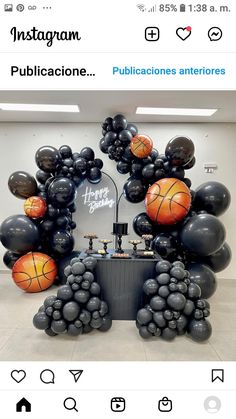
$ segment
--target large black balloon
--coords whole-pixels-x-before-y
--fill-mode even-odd
[[[15,253],[26,253],[32,250],[36,249],[39,242],[39,232],[37,227],[30,218],[23,215],[13,215],[4,220],[1,225],[0,232],[0,236],[1,242],[3,246]]]
[[[54,252],[59,255],[65,255],[71,252],[72,252],[74,245],[74,239],[71,233],[67,231],[63,230],[56,230],[58,231],[54,231],[50,240],[51,247]]]
[[[225,269],[230,263],[232,257],[232,253],[230,248],[228,244],[225,242],[221,248],[216,252],[209,256],[203,259],[202,260],[203,263],[208,265],[215,273],[219,272]]]
[[[146,195],[147,189],[147,187],[143,184],[141,180],[130,177],[126,183],[124,185],[124,195],[127,200],[132,203],[138,203],[143,201]]]
[[[36,153],[35,158],[36,163],[38,167],[45,172],[54,173],[61,161],[61,157],[59,151],[55,148],[51,146],[42,146],[44,147],[40,147]]]
[[[10,269],[12,269],[15,263],[21,256],[22,255],[13,252],[9,250],[4,254],[3,259],[3,261],[6,266]]]
[[[134,218],[133,223],[133,228],[136,234],[140,236],[140,237],[145,234],[153,234],[153,226],[152,222],[149,218],[145,212],[139,214]]]
[[[192,263],[187,266],[187,270],[188,270],[190,274],[190,278],[191,282],[197,284],[201,289],[201,298],[209,298],[215,293],[217,286],[216,278],[214,272],[207,266],[203,264],[197,263]]]
[[[161,232],[163,233],[158,233],[153,241],[153,249],[155,249],[157,253],[165,259],[173,258],[176,256],[177,250],[177,242],[174,237],[170,234],[165,232]]]
[[[185,165],[190,162],[191,159],[193,158],[195,149],[192,140],[187,137],[179,136],[174,138],[169,141],[166,147],[165,154],[168,159],[171,163],[172,165],[176,166]]]
[[[201,256],[207,256],[212,254],[219,250],[224,243],[226,234],[225,229],[222,223],[215,216],[208,214],[199,214],[190,218],[183,227],[180,233],[182,243],[186,249],[195,254]]]
[[[50,185],[48,189],[48,196],[49,200],[53,206],[58,208],[68,206],[73,203],[74,199],[75,199],[76,189],[74,182],[70,179],[65,177],[60,177],[62,178],[56,178]]]
[[[211,181],[212,182],[207,182],[198,187],[195,191],[195,195],[193,204],[195,212],[196,211],[204,210],[213,215],[218,216],[222,215],[228,208],[230,204],[231,198],[230,192],[224,185],[219,182]]]
[[[16,171],[9,177],[8,184],[9,189],[14,196],[21,199],[26,199],[32,196],[37,195],[37,183],[35,179],[31,175],[26,172],[22,171]]]

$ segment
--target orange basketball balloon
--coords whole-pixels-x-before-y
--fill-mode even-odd
[[[187,214],[190,208],[191,202],[191,196],[189,188],[185,184],[185,183],[175,178],[164,178],[154,183],[150,188],[149,188],[145,199],[146,211],[151,220],[159,224],[168,225],[174,224],[182,220]]]
[[[45,200],[43,198],[36,196],[32,196],[25,201],[24,206],[24,210],[26,215],[31,218],[41,218],[45,215],[47,208]]]
[[[55,261],[49,256],[45,254],[37,252],[30,252],[17,260],[13,267],[12,274],[13,279],[18,287],[22,289],[27,292],[32,293],[39,292],[45,290],[50,287],[53,283],[57,275],[57,267]]]
[[[143,135],[138,134],[132,138],[130,146],[131,146],[131,150],[134,155],[139,158],[144,158],[148,157],[151,153],[153,148],[153,142],[149,136]]]

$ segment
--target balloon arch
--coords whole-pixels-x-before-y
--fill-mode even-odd
[[[153,236],[152,247],[162,258],[156,265],[156,277],[144,280],[143,288],[145,304],[137,313],[137,325],[141,337],[146,338],[158,336],[170,341],[177,335],[184,335],[187,331],[195,341],[204,341],[211,336],[211,326],[207,318],[210,313],[208,299],[216,291],[216,280],[215,273],[221,271],[231,262],[231,251],[225,240],[225,229],[222,223],[217,217],[224,213],[230,205],[230,193],[224,185],[218,182],[206,182],[194,191],[191,189],[191,180],[185,176],[185,171],[195,166],[194,145],[190,138],[179,136],[170,140],[163,155],[154,149],[152,139],[146,135],[139,134],[136,125],[128,123],[123,115],[118,114],[113,118],[107,117],[102,125],[103,138],[99,142],[100,150],[116,163],[117,172],[129,176],[124,185],[123,192],[126,199],[133,204],[145,201],[146,211],[135,216],[132,227],[138,236],[148,234]],[[4,262],[8,268],[12,269],[12,275],[16,285],[27,292],[39,292],[48,288],[57,280],[60,284],[60,278],[66,277],[67,282],[58,289],[57,296],[48,296],[33,319],[35,327],[44,330],[50,336],[65,333],[76,335],[89,332],[93,329],[107,331],[112,324],[107,303],[101,299],[101,289],[95,278],[96,259],[90,256],[81,261],[78,253],[73,252],[74,242],[72,231],[77,227],[71,216],[76,210],[75,204],[76,188],[86,179],[92,183],[98,183],[102,176],[103,161],[95,157],[94,151],[89,147],[84,148],[78,153],[72,151],[69,145],[63,145],[58,150],[51,146],[43,146],[36,152],[35,159],[39,169],[36,174],[36,179],[24,171],[15,172],[9,178],[8,186],[13,195],[24,200],[24,215],[9,216],[1,225],[1,243],[8,249],[4,256]]]

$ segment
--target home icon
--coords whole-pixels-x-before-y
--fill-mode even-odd
[[[31,403],[27,400],[24,398],[22,398],[16,405],[16,412],[31,412]]]

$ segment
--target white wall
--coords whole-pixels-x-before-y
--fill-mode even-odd
[[[101,153],[98,146],[98,142],[101,137],[101,128],[99,124],[82,124],[64,123],[60,124],[50,123],[0,123],[0,223],[11,214],[22,213],[23,200],[16,199],[8,190],[7,183],[9,175],[16,170],[23,170],[33,174],[37,169],[34,159],[35,152],[42,145],[51,145],[57,147],[63,144],[69,144],[74,151],[79,151],[82,147],[89,145],[94,148],[97,157],[101,157],[104,162],[104,170],[114,178],[121,192],[126,176],[117,174],[114,162],[110,161],[107,156]],[[185,174],[192,179],[193,189],[205,181],[216,180],[225,184],[231,192],[232,200],[230,209],[222,216],[227,232],[227,240],[235,254],[236,250],[236,223],[234,212],[236,205],[235,169],[236,163],[235,159],[236,153],[236,124],[147,124],[139,124],[139,132],[148,134],[153,140],[156,148],[163,153],[167,142],[174,136],[180,134],[189,136],[195,142],[197,165]],[[130,238],[133,237],[132,228],[133,217],[144,209],[143,204],[133,205],[122,199],[120,211],[120,221],[129,221]],[[218,274],[219,277],[236,278],[236,261],[234,256],[230,266],[222,273]],[[217,162],[218,168],[215,174],[205,174],[203,168],[204,162]],[[0,269],[5,269],[2,259],[5,250],[1,245],[0,250]]]

